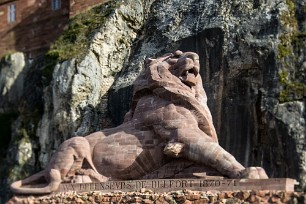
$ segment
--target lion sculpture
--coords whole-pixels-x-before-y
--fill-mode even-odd
[[[264,170],[259,167],[245,168],[229,153],[218,144],[217,136],[207,104],[207,97],[202,85],[202,81],[199,71],[199,56],[195,53],[178,51],[153,59],[149,58],[145,62],[145,68],[134,83],[134,91],[130,111],[126,114],[123,124],[116,127],[96,132],[85,137],[74,137],[63,142],[57,151],[52,157],[46,169],[25,179],[12,183],[11,189],[14,193],[29,194],[39,194],[50,193],[57,190],[61,182],[85,182],[98,181],[102,182],[111,179],[118,180],[139,179],[168,163],[170,158],[183,158],[194,163],[211,167],[217,170],[222,175],[232,178],[268,178]],[[33,187],[31,184],[43,179],[45,183],[45,187]],[[84,175],[81,179],[79,175]]]

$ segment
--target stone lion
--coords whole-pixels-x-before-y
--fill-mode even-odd
[[[217,134],[213,125],[211,114],[207,106],[207,99],[199,72],[199,56],[195,53],[178,51],[156,58],[158,59],[146,59],[144,70],[134,83],[134,92],[130,111],[126,114],[123,124],[117,127],[103,130],[84,137],[74,137],[63,142],[51,159],[46,169],[26,179],[14,182],[11,186],[11,190],[15,193],[31,194],[50,193],[57,190],[61,182],[76,182],[105,181],[110,178],[116,180],[139,179],[168,163],[170,158],[183,158],[198,164],[212,167],[225,176],[232,178],[268,178],[264,170],[258,167],[245,168],[229,153],[218,144]],[[45,180],[46,185],[42,187],[33,187],[33,183],[40,179]]]

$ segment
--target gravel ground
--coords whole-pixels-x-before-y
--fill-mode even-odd
[[[250,203],[290,203],[295,204],[302,203],[302,204],[306,203],[306,194],[301,192],[268,191],[246,191],[224,192],[217,191],[205,192],[191,191],[187,190],[166,192],[164,193],[155,193],[149,190],[143,189],[138,192],[124,192],[102,193],[97,191],[80,193],[72,192],[64,192],[43,196],[31,196],[27,197],[23,196],[14,196],[6,203],[11,204],[27,204],[50,203],[69,203],[73,204],[86,203],[99,203],[104,204],[127,203],[163,204],[167,203],[172,204],[188,204],[215,203],[219,204]]]

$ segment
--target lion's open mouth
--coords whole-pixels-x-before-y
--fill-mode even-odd
[[[180,80],[185,84],[190,87],[195,86],[197,81],[196,77],[198,74],[198,72],[196,68],[194,67],[192,68],[183,70],[182,74],[179,77]]]
[[[173,75],[178,77],[184,84],[190,88],[191,88],[197,84],[199,71],[200,69],[199,57],[198,55],[191,52],[187,52],[185,53],[174,57],[178,57],[176,58],[171,58],[166,61],[174,66],[172,66],[169,69],[170,71]]]

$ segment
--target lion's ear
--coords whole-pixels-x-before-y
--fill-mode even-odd
[[[146,58],[145,61],[145,65],[149,64],[154,60],[151,58]]]
[[[183,53],[182,51],[178,50],[177,49],[174,53],[174,56],[177,57],[181,56]]]

